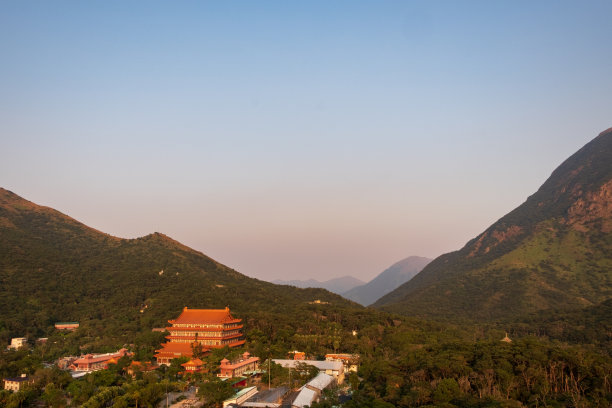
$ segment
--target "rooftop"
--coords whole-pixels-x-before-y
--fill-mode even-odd
[[[317,393],[313,390],[303,387],[291,405],[295,407],[300,407],[309,406],[316,399]]]
[[[92,354],[88,354],[77,359],[72,364],[87,363],[91,363],[107,361],[117,357],[122,357],[127,353],[127,349],[121,349],[118,351],[113,353],[97,354],[96,355]]]
[[[21,376],[23,377],[11,377],[5,378],[2,380],[6,381],[15,382],[20,382],[29,381],[30,379],[29,377],[25,377]]]
[[[248,387],[241,390],[236,393],[232,398],[235,399],[240,397],[250,392],[254,389],[256,389],[255,385],[251,387]]]
[[[219,367],[226,369],[234,369],[260,360],[259,357],[252,357],[245,359],[236,361],[231,363],[226,359],[222,360],[221,362],[221,366]]]
[[[320,372],[320,373],[307,383],[307,387],[315,388],[319,390],[323,390],[329,386],[333,381],[333,377],[324,373]]]
[[[203,365],[204,364],[201,359],[195,358],[197,359],[192,359],[185,363],[181,364],[181,365],[185,367],[190,366],[199,367]]]
[[[263,390],[248,399],[248,402],[255,403],[275,403],[281,399],[290,389],[286,386],[280,386],[282,387],[272,388],[267,390]]]
[[[169,320],[169,323],[176,324],[214,324],[225,323],[240,322],[242,319],[235,319],[231,314],[229,308],[221,309],[190,309],[186,306],[179,317],[174,320]]]

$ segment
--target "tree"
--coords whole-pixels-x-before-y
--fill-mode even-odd
[[[443,403],[447,403],[456,398],[460,396],[460,391],[459,387],[457,383],[453,378],[447,378],[440,381],[436,387],[433,393],[433,401],[437,404]]]
[[[358,374],[355,372],[351,372],[349,375],[349,382],[352,390],[355,391],[358,389],[360,383]]]
[[[49,406],[55,408],[64,407],[66,406],[66,402],[62,391],[53,384],[49,383],[45,388],[42,398],[47,404]]]
[[[230,384],[226,381],[222,381],[216,378],[212,377],[208,380],[200,385],[198,395],[204,398],[208,407],[221,407],[223,402],[234,394],[234,390]]]
[[[176,358],[172,359],[170,365],[166,371],[167,378],[175,379],[178,377],[178,373],[184,369],[181,365],[181,364],[185,363],[189,360],[185,357],[178,357],[180,358]]]
[[[201,359],[204,355],[204,352],[202,344],[198,341],[198,333],[196,333],[194,342],[191,345],[192,352],[192,356],[195,360],[195,358]]]

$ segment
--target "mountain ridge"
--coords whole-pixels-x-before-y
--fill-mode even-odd
[[[450,317],[467,316],[486,320],[506,318],[514,314],[526,314],[539,310],[559,310],[582,307],[606,300],[612,293],[612,261],[609,255],[612,251],[612,172],[612,128],[600,134],[557,167],[539,189],[522,204],[501,218],[459,250],[438,257],[411,280],[377,301],[374,306],[389,311],[432,317]]]
[[[79,321],[84,330],[95,332],[104,326],[106,340],[123,344],[140,331],[162,326],[185,306],[196,308],[221,308],[228,306],[252,328],[259,328],[264,332],[277,329],[266,323],[271,319],[294,330],[322,330],[317,321],[309,322],[314,313],[321,322],[329,314],[347,327],[360,327],[363,317],[376,315],[361,306],[323,289],[299,289],[276,285],[246,276],[161,233],[154,233],[132,239],[119,238],[96,230],[52,208],[37,205],[8,190],[0,188],[0,312],[4,316],[0,324],[0,341],[7,341],[12,337],[47,335],[56,321]],[[313,300],[325,302],[324,306],[312,305]],[[294,327],[299,320],[301,328]]]

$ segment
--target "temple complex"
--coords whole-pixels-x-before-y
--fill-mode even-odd
[[[171,334],[166,337],[169,341],[162,344],[162,347],[155,356],[159,364],[169,365],[172,359],[184,356],[192,359],[194,346],[200,345],[203,352],[207,352],[210,348],[235,347],[243,345],[245,341],[242,337],[242,320],[234,318],[231,314],[229,308],[221,309],[190,309],[185,307],[177,319],[168,321],[172,326],[165,329]]]

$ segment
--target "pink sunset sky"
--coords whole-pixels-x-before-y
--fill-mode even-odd
[[[536,191],[558,164],[612,124],[612,48],[611,3],[515,2],[382,2],[232,3],[111,3],[11,2],[0,5],[0,90],[0,186],[39,204],[50,206],[102,231],[128,239],[159,231],[249,276],[265,279],[328,279],[348,274],[367,281],[395,262],[410,255],[433,257],[459,248]]]

